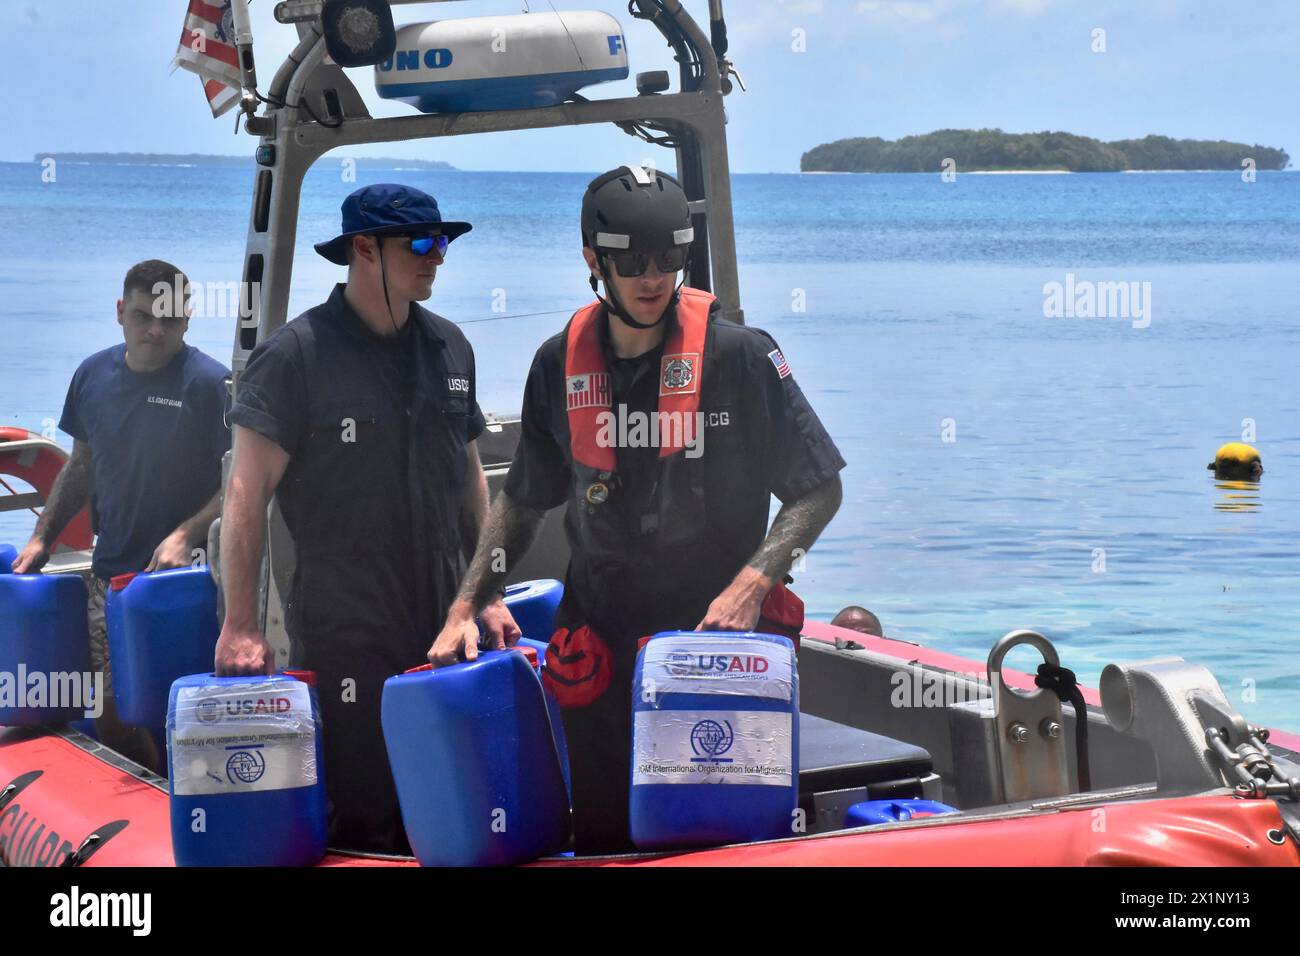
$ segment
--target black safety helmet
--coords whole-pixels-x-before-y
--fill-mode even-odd
[[[652,255],[670,250],[689,248],[694,236],[688,200],[676,178],[651,168],[624,166],[601,175],[590,183],[583,198],[581,220],[583,243],[602,256],[630,252]]]
[[[653,257],[660,272],[676,272],[684,267],[687,253],[694,237],[688,200],[677,180],[652,168],[624,166],[601,175],[590,183],[583,198],[581,225],[584,246],[595,251],[601,264],[598,268],[606,283],[609,300],[600,297],[595,274],[589,277],[592,289],[611,314],[636,329],[647,329],[659,324],[675,307],[678,296],[675,290],[664,311],[655,322],[647,324],[637,321],[623,307],[609,282],[606,263],[610,263],[621,276],[643,275]]]

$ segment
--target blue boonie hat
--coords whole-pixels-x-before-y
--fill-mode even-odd
[[[348,240],[355,235],[397,234],[421,230],[445,234],[450,241],[472,229],[472,224],[462,221],[443,221],[435,198],[420,190],[399,184],[376,184],[360,188],[344,199],[341,208],[342,230],[338,236],[326,242],[314,244],[315,250],[329,261],[346,266],[345,248]]]

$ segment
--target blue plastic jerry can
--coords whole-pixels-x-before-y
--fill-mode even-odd
[[[904,821],[919,817],[958,813],[959,809],[934,801],[919,799],[900,799],[898,800],[877,800],[860,802],[849,807],[846,813],[844,827],[849,828]]]
[[[95,706],[94,696],[102,687],[102,676],[91,673],[88,642],[87,593],[82,577],[74,574],[6,574],[0,574],[0,676],[0,725],[23,726],[58,724],[81,719]]]
[[[512,650],[481,652],[477,660],[434,670],[426,666],[385,681],[381,709],[383,729],[407,837],[422,866],[512,865],[562,850],[569,837],[569,807],[539,679],[524,653]]]
[[[311,866],[326,854],[327,825],[321,724],[314,686],[289,674],[257,677],[216,677],[210,674],[196,674],[177,679],[171,687],[167,718],[167,733],[172,844],[178,866]]]
[[[798,685],[794,646],[786,637],[756,633],[714,632],[666,632],[654,636],[638,653],[633,682],[633,731],[629,814],[632,840],[643,851],[775,839],[797,832],[798,782]]]
[[[506,586],[503,602],[511,612],[524,637],[544,644],[550,640],[554,629],[554,617],[563,595],[563,583],[553,579],[540,579]]]
[[[219,631],[216,586],[207,567],[199,566],[113,577],[107,597],[105,612],[116,705],[119,718],[126,723],[161,731],[168,713],[171,684],[180,677],[211,670]]]
[[[545,688],[543,683],[543,692],[555,746],[566,788],[571,800],[571,782],[566,738],[561,708],[556,700]],[[539,668],[545,665],[548,643],[544,641],[537,641],[524,637],[519,640],[518,644],[523,647],[529,647],[535,651]]]
[[[18,550],[13,544],[0,544],[0,574],[7,574],[12,573],[12,567],[18,556]]]

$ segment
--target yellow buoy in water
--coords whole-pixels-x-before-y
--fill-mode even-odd
[[[1213,470],[1217,479],[1256,481],[1263,472],[1262,462],[1259,453],[1253,446],[1240,442],[1230,442],[1223,445],[1217,450],[1214,461],[1207,465],[1208,469]]]

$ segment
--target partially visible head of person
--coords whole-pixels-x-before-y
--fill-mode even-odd
[[[443,220],[436,199],[420,190],[399,184],[375,184],[358,189],[344,199],[341,209],[342,231],[334,239],[315,245],[317,252],[335,264],[348,266],[348,285],[359,290],[365,295],[402,301],[423,301],[430,297],[438,266],[443,262],[449,243],[472,228],[468,222]]]
[[[870,611],[859,606],[847,606],[838,612],[832,621],[832,625],[857,631],[864,634],[876,636],[883,636],[882,626],[877,616]]]
[[[589,268],[594,290],[597,280],[603,281],[611,303],[642,327],[656,325],[672,304],[679,272],[684,266],[694,235],[688,200],[677,179],[650,167],[623,167],[602,174],[590,183],[583,198],[581,220],[584,257]]]
[[[153,371],[166,365],[182,349],[191,311],[189,280],[177,266],[162,260],[152,259],[133,264],[124,277],[122,296],[116,303],[117,316],[127,347],[128,366],[135,371]]]
[[[1240,442],[1230,442],[1221,446],[1217,451],[1214,460],[1206,467],[1213,471],[1216,479],[1243,481],[1257,481],[1263,473],[1262,461],[1259,453],[1253,446]]]

